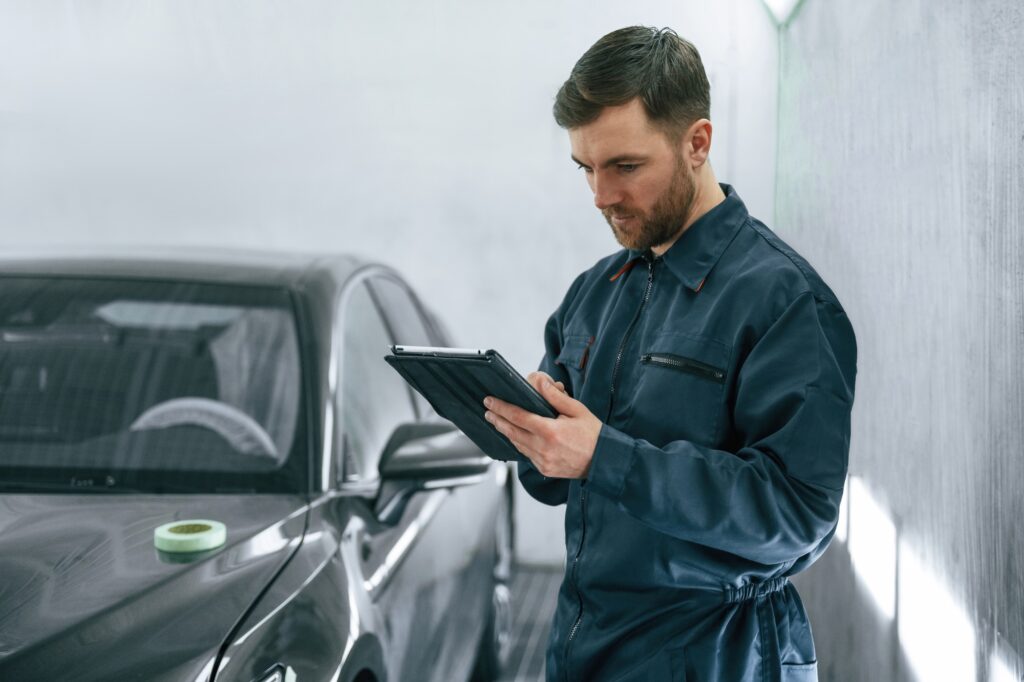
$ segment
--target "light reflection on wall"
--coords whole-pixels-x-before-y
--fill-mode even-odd
[[[975,681],[975,632],[969,617],[944,584],[928,569],[918,553],[905,542],[900,541],[898,634],[901,645],[918,680],[954,680],[970,682]]]
[[[788,20],[798,4],[798,0],[765,0],[765,2],[775,17],[778,23],[783,24]]]
[[[876,501],[859,477],[850,477],[848,491],[849,536],[848,543],[854,570],[867,589],[879,610],[889,621],[895,616],[896,595],[896,562],[897,540],[895,525],[882,507]]]
[[[895,619],[897,636],[910,668],[910,676],[918,681],[951,680],[975,682],[977,674],[977,637],[971,617],[951,590],[927,565],[919,549],[899,537],[897,526],[860,477],[850,476],[836,534],[837,541],[846,543],[857,578],[871,596],[880,613],[890,620]],[[991,651],[988,663],[988,681],[993,682],[1021,682],[1023,670],[1017,655],[997,642]]]
[[[998,651],[994,651],[990,659],[989,678],[989,682],[1019,682],[1024,676],[1024,670],[1015,657],[1013,664],[1009,663],[1005,658],[1012,658],[1006,654],[1002,654]]]

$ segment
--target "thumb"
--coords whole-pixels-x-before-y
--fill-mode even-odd
[[[561,414],[565,414],[569,416],[573,416],[577,414],[582,404],[557,387],[554,383],[546,379],[541,379],[541,391],[544,398]]]

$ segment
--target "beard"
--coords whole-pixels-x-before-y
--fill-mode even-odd
[[[649,213],[620,206],[610,207],[602,210],[603,215],[611,228],[617,241],[625,248],[642,251],[647,251],[653,247],[668,242],[677,236],[689,216],[696,195],[696,182],[687,172],[682,159],[678,158],[670,186],[655,202]],[[613,216],[620,218],[629,217],[637,219],[628,231],[616,226],[612,220]]]

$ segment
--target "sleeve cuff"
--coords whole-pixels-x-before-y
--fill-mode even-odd
[[[634,458],[635,440],[627,435],[603,423],[592,459],[587,479],[589,485],[599,493],[612,499],[618,499],[621,495]]]

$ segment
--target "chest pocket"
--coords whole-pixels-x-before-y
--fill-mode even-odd
[[[570,385],[566,387],[572,396],[578,398],[582,389],[586,374],[586,368],[589,358],[590,348],[595,337],[584,335],[570,335],[565,337],[561,351],[554,362],[564,368],[568,375]]]
[[[714,447],[720,439],[727,408],[724,397],[731,351],[729,346],[708,338],[674,332],[667,332],[656,335],[642,347],[638,362],[637,404],[630,422],[631,435],[644,438],[657,445],[681,439]]]

